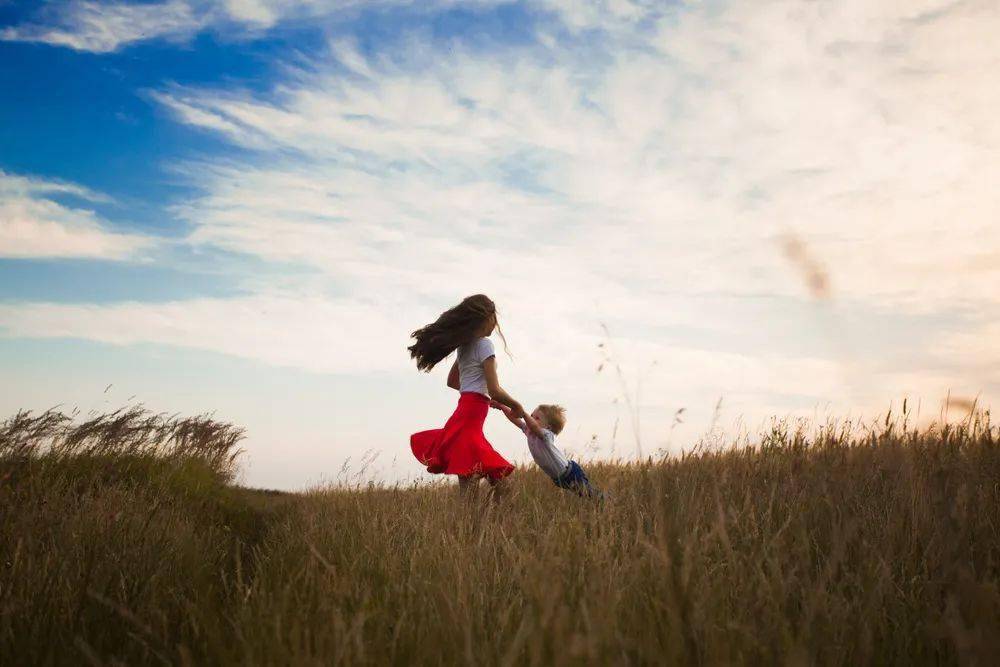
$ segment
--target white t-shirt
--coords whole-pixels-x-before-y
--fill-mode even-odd
[[[569,462],[564,453],[556,447],[555,441],[556,435],[548,429],[542,429],[541,436],[535,434],[525,425],[524,430],[526,435],[530,452],[536,464],[547,474],[554,479],[562,475],[568,467]]]
[[[495,355],[493,343],[488,337],[483,337],[459,347],[457,356],[460,378],[460,392],[475,392],[485,396],[489,396],[483,365],[484,361]]]

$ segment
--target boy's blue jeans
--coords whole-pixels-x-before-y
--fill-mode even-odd
[[[582,497],[600,497],[600,492],[592,486],[586,474],[580,465],[576,462],[571,460],[566,470],[557,478],[553,479],[554,483],[558,486],[565,489],[572,490]]]

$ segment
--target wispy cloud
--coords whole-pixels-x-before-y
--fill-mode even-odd
[[[712,405],[720,393],[740,392],[756,411],[837,394],[848,359],[792,351],[776,337],[767,353],[739,351],[741,332],[769,325],[764,305],[751,313],[717,309],[718,297],[752,302],[760,296],[809,301],[809,286],[781,255],[780,239],[791,233],[829,273],[829,311],[867,309],[903,316],[1000,309],[999,227],[1000,127],[997,123],[1000,8],[989,2],[774,1],[675,5],[665,14],[637,3],[545,4],[553,22],[534,43],[483,52],[457,38],[442,46],[406,35],[369,56],[340,41],[266,92],[173,85],[152,96],[180,122],[246,149],[225,159],[208,156],[175,167],[199,192],[173,209],[191,227],[187,242],[322,273],[326,290],[208,301],[90,307],[22,306],[0,310],[0,323],[18,335],[80,336],[119,343],[143,340],[214,349],[273,363],[338,372],[367,368],[402,371],[407,331],[466,292],[489,291],[503,306],[523,377],[585,395],[592,387],[598,319],[611,321],[620,340],[640,361],[661,360],[647,392]],[[956,377],[939,358],[921,374],[917,350],[906,362],[857,362],[871,379],[866,393],[879,401],[911,386],[935,391]],[[284,16],[281,3],[258,3],[241,9],[263,26]],[[126,339],[107,323],[141,322]],[[573,31],[595,32],[582,48]],[[728,350],[702,343],[707,331]],[[400,349],[399,360],[385,361],[390,349]],[[954,333],[941,324],[942,340]]]
[[[263,0],[170,0],[162,2],[98,2],[90,0],[57,0],[44,8],[30,21],[0,30],[0,40],[34,42],[98,53],[109,53],[139,42],[160,39],[184,41],[208,29],[230,32],[237,37],[254,36],[284,21],[302,18],[340,20],[356,15],[359,10],[401,6],[427,11],[454,5],[479,6],[496,3],[486,0],[428,0],[417,4],[407,0]]]
[[[996,299],[987,287],[1000,268],[975,258],[999,240],[993,220],[1000,209],[996,188],[1000,134],[991,116],[1000,95],[989,79],[999,56],[987,33],[1000,24],[1000,11],[987,5],[936,3],[873,9],[864,3],[772,2],[714,8],[691,7],[639,33],[610,37],[608,61],[543,45],[486,56],[450,45],[448,54],[413,49],[368,60],[339,43],[330,52],[340,62],[293,74],[267,99],[238,92],[175,88],[156,97],[181,120],[259,152],[244,165],[202,165],[193,180],[208,185],[205,196],[181,208],[196,229],[192,239],[265,257],[272,256],[331,267],[331,259],[377,255],[383,264],[429,272],[458,263],[465,253],[490,254],[497,266],[526,230],[550,242],[543,255],[567,275],[737,293],[801,294],[797,278],[778,262],[777,237],[791,230],[830,266],[839,297],[916,310]],[[415,259],[408,257],[415,241],[425,250]],[[959,50],[941,48],[955,40],[967,45]]]
[[[323,0],[170,0],[158,2],[98,2],[91,0],[57,0],[41,10],[29,21],[0,30],[0,40],[34,42],[98,53],[114,52],[140,42],[159,39],[184,41],[206,30],[216,31],[238,39],[258,36],[283,23],[306,20],[322,24],[339,23],[357,16],[360,11],[401,9],[415,14],[436,12],[453,8],[479,10],[496,6],[519,4],[514,0]],[[578,33],[583,31],[620,32],[648,25],[671,11],[670,4],[652,0],[529,0],[522,3],[537,13],[558,17],[566,29]]]
[[[195,299],[162,303],[129,302],[105,306],[49,304],[0,305],[0,330],[11,336],[42,338],[82,338],[115,344],[157,343],[212,351],[253,359],[275,365],[301,368],[318,372],[377,372],[400,364],[378,351],[392,347],[401,336],[400,325],[389,310],[355,299],[327,299],[297,295],[293,298],[277,295],[232,299]],[[362,327],[372,335],[358,336],[355,327]],[[371,362],[378,357],[388,360],[388,366]]]
[[[138,252],[153,245],[151,239],[138,235],[115,232],[91,210],[56,202],[53,197],[66,196],[92,203],[108,201],[106,197],[76,185],[14,175],[0,171],[0,258],[81,258],[119,260],[135,257]]]
[[[99,53],[112,52],[129,43],[164,37],[187,37],[198,32],[208,24],[209,17],[197,4],[179,0],[157,3],[71,1],[51,4],[33,22],[4,28],[0,32],[0,40],[34,42]]]

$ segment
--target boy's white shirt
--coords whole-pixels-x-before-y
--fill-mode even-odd
[[[525,423],[521,428],[527,437],[529,450],[536,464],[553,479],[560,477],[566,470],[569,464],[567,457],[556,447],[555,440],[556,436],[552,431],[543,428],[540,435],[535,434]]]

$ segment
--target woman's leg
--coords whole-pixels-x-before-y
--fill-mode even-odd
[[[509,493],[510,486],[504,477],[498,479],[488,478],[491,486],[491,499],[496,503],[503,501]]]
[[[475,476],[458,476],[459,494],[463,499],[470,499],[474,497],[479,484],[479,477]]]

